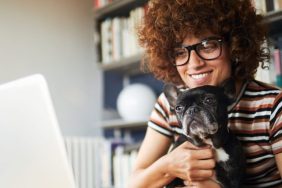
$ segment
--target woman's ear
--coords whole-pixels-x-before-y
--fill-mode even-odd
[[[164,87],[163,91],[170,105],[171,109],[174,109],[176,105],[177,95],[178,97],[179,92],[178,88],[175,85],[171,84],[165,84]]]

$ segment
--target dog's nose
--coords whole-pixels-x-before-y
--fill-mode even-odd
[[[191,115],[195,114],[195,113],[199,112],[199,108],[195,106],[193,106],[188,109],[188,114]]]

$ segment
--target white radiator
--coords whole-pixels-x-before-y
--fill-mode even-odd
[[[77,188],[112,188],[111,160],[112,155],[111,150],[111,144],[106,140],[102,138],[73,137],[66,137],[65,142],[67,153],[70,162],[72,166]]]

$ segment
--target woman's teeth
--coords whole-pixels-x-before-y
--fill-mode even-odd
[[[208,73],[204,73],[202,74],[194,74],[190,76],[195,79],[200,79],[205,77],[209,74]]]

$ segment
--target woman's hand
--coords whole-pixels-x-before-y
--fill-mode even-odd
[[[183,179],[184,181],[195,182],[207,180],[213,176],[214,174],[215,161],[213,151],[210,147],[203,147],[199,148],[188,142],[185,142],[178,147],[174,149],[174,150],[167,154],[167,171],[169,175]]]
[[[207,180],[194,182],[184,182],[185,184],[185,188],[221,188],[221,186],[217,183],[214,181],[210,179]]]

